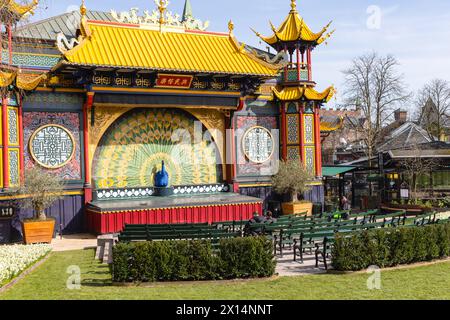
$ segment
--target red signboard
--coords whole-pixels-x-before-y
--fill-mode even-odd
[[[191,86],[193,80],[193,76],[181,75],[159,74],[158,75],[155,87],[160,88],[170,88],[185,89],[189,89]]]

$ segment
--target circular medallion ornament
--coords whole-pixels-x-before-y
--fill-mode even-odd
[[[59,125],[49,124],[51,125],[46,125],[39,128],[34,132],[30,139],[29,147],[32,158],[41,166],[50,169],[56,169],[64,166],[70,162],[75,152],[75,142],[71,133],[65,128]]]
[[[256,126],[251,128],[244,134],[243,143],[243,147],[245,156],[251,161],[255,163],[264,163],[270,159],[274,151],[274,140],[272,135],[269,130],[260,126]]]

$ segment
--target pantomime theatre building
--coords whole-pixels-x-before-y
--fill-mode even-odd
[[[83,0],[80,10],[17,27],[17,22],[39,5],[37,0],[26,6],[10,1],[2,1],[2,63],[0,77],[2,97],[2,120],[0,160],[2,193],[0,199],[4,207],[10,206],[13,200],[21,201],[14,191],[24,182],[24,170],[36,165],[57,175],[66,182],[63,199],[48,211],[65,233],[86,231],[97,233],[119,232],[125,223],[149,224],[205,222],[248,219],[255,211],[262,212],[268,200],[279,199],[271,190],[271,176],[275,173],[280,159],[294,159],[302,162],[318,179],[308,196],[314,202],[322,202],[321,127],[319,109],[334,95],[334,87],[316,92],[312,69],[312,51],[331,36],[327,26],[317,33],[313,32],[299,15],[295,0],[291,1],[289,14],[279,27],[271,26],[269,35],[255,34],[277,52],[271,54],[240,43],[233,34],[234,26],[230,20],[227,32],[208,31],[209,23],[194,18],[190,1],[186,1],[183,14],[173,14],[168,10],[169,0],[155,0],[156,8],[152,11],[106,12],[88,11]],[[156,196],[155,177],[162,169],[162,161],[169,178],[171,195]],[[31,213],[20,211],[20,219]]]

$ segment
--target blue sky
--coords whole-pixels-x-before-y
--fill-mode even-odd
[[[412,1],[399,0],[298,0],[298,10],[312,30],[317,32],[331,20],[336,32],[326,45],[322,45],[316,49],[313,55],[313,76],[320,90],[334,83],[338,90],[337,99],[330,104],[340,103],[341,98],[343,77],[341,71],[349,65],[353,57],[367,52],[376,51],[383,54],[394,54],[401,64],[400,68],[411,91],[415,91],[428,81],[436,77],[450,80],[450,0],[418,0]],[[278,26],[290,11],[290,0],[191,0],[195,18],[211,21],[209,31],[227,31],[227,23],[231,18],[235,24],[235,33],[239,41],[262,48],[267,47],[249,30],[249,26],[266,35],[270,34],[269,20]],[[156,8],[153,0],[130,0],[124,1],[86,0],[86,4],[89,9],[109,11],[113,8],[117,11],[127,10],[132,7],[138,7],[142,10]],[[80,4],[81,0],[42,0],[33,20],[37,20],[62,13]],[[172,0],[168,10],[177,13],[182,13],[184,0]]]

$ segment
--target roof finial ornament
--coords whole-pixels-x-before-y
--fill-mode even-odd
[[[155,0],[156,3],[158,7],[158,9],[160,13],[160,17],[159,21],[160,25],[166,24],[165,23],[165,12],[169,4],[169,0]]]
[[[297,5],[296,0],[291,0],[291,6],[292,10],[290,11],[295,12],[297,11]]]
[[[230,20],[228,24],[228,27],[230,35],[232,35],[234,30],[234,24],[232,20]]]
[[[85,17],[87,13],[87,9],[85,4],[85,0],[82,0],[82,3],[80,7],[80,13],[82,17]]]

